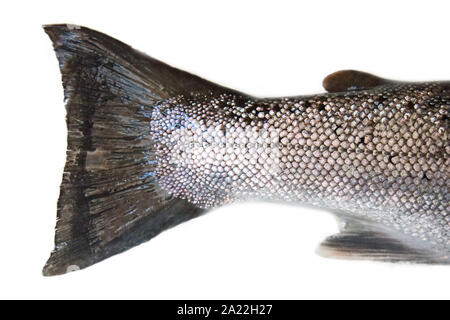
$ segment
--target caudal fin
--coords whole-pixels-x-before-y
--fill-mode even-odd
[[[173,198],[159,187],[153,174],[155,169],[155,155],[149,127],[153,105],[157,102],[178,94],[187,94],[192,91],[216,91],[222,88],[198,77],[168,66],[137,51],[129,46],[106,35],[83,27],[67,25],[50,25],[43,27],[52,40],[62,74],[67,115],[68,140],[67,158],[57,208],[57,220],[54,251],[43,269],[43,274],[47,276],[60,274],[84,268],[150,239],[165,229],[202,214],[202,210],[184,200]]]

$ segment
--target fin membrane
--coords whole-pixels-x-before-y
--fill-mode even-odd
[[[327,92],[338,92],[368,89],[383,85],[395,83],[394,81],[384,79],[374,75],[367,73],[359,71],[351,70],[342,70],[331,74],[326,77],[323,81],[323,86]]]
[[[205,211],[183,200],[172,197],[160,188],[153,174],[155,170],[155,151],[149,128],[153,106],[160,101],[177,94],[188,94],[192,91],[200,92],[231,91],[198,77],[171,67],[139,52],[125,44],[101,33],[82,27],[66,25],[44,26],[53,43],[61,71],[67,112],[68,146],[64,171],[57,208],[57,221],[55,237],[55,248],[43,270],[43,275],[50,276],[84,268],[150,239],[159,233],[182,222],[200,215]]]
[[[369,260],[373,260],[389,262],[407,262],[433,264],[450,264],[449,255],[441,254],[430,248],[426,247],[417,240],[408,238],[394,230],[388,230],[366,220],[349,217],[341,217],[343,227],[340,233],[329,237],[318,248],[317,253],[324,257],[342,259]]]

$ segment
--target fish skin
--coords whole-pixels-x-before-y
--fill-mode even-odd
[[[440,250],[447,250],[450,245],[449,187],[450,179],[450,146],[448,142],[450,92],[448,83],[407,83],[379,86],[373,89],[278,99],[256,99],[232,94],[179,96],[163,102],[154,110],[151,124],[153,137],[156,141],[159,183],[169,193],[203,208],[217,207],[231,202],[250,199],[283,201],[311,205],[370,220],[430,243]],[[262,145],[253,148],[252,143]]]
[[[325,240],[318,249],[321,255],[329,257],[405,262],[450,264],[450,146],[449,142],[450,82],[409,83],[389,80],[354,70],[345,70],[329,75],[323,83],[328,93],[304,96],[276,98],[257,98],[218,85],[157,61],[106,35],[84,27],[63,25],[44,26],[53,43],[62,74],[67,113],[68,141],[67,159],[61,186],[54,249],[42,272],[46,277],[82,269],[149,240],[164,230],[201,215],[214,208],[234,202],[250,200],[277,201],[313,206],[333,212],[341,222],[341,232]]]

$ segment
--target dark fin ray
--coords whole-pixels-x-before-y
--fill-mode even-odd
[[[342,222],[341,233],[329,237],[319,246],[317,253],[323,257],[340,259],[371,260],[389,262],[407,262],[429,264],[450,264],[450,258],[448,254],[437,252],[421,243],[418,240],[410,239],[396,231],[387,229],[367,220],[340,216]]]
[[[161,100],[177,94],[187,94],[192,91],[226,91],[226,89],[157,61],[106,35],[83,27],[63,25],[44,26],[53,43],[62,74],[67,113],[68,143],[67,156],[57,208],[57,222],[55,238],[55,248],[43,270],[44,275],[54,275],[84,268],[147,240],[168,228],[202,214],[204,211],[183,200],[173,198],[160,188],[153,174],[155,167],[155,152],[149,128],[153,106]]]
[[[390,80],[384,79],[374,75],[367,73],[359,71],[351,70],[342,70],[331,74],[326,77],[323,81],[323,86],[327,92],[339,92],[357,90],[368,89],[384,85],[395,83],[395,82]]]

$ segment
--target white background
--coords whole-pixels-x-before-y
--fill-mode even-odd
[[[111,35],[158,59],[224,85],[258,96],[281,96],[322,92],[321,81],[328,73],[347,68],[369,71],[385,77],[408,80],[437,80],[450,78],[450,5],[445,1],[317,1],[303,2],[225,1],[46,1],[4,2],[0,5],[1,63],[1,151],[0,298],[237,298],[450,298],[450,267],[440,266],[395,265],[379,263],[329,260],[315,255],[315,249],[325,237],[337,231],[335,219],[327,213],[304,208],[263,203],[249,203],[226,207],[167,231],[149,242],[84,270],[59,277],[43,278],[40,272],[53,246],[56,205],[65,157],[66,139],[65,114],[59,70],[50,41],[41,28],[42,24],[65,22],[84,25]]]

